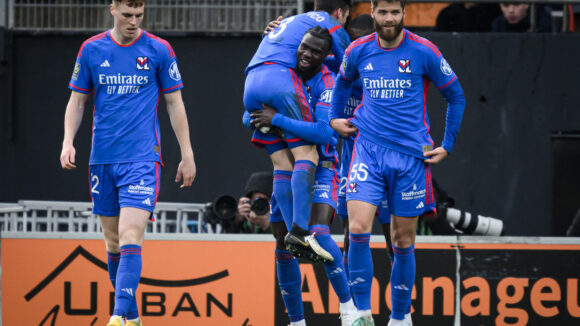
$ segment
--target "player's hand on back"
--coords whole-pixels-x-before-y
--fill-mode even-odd
[[[275,109],[267,105],[262,104],[263,109],[252,112],[250,116],[251,118],[250,124],[259,129],[262,127],[271,127],[272,120],[274,116],[278,113]]]
[[[426,163],[435,164],[439,163],[443,159],[448,156],[448,152],[442,147],[438,147],[430,151],[424,153],[424,156],[429,158],[425,160]]]
[[[269,22],[266,28],[263,33],[265,35],[272,31],[280,25],[281,21],[283,18],[283,16],[279,16],[276,20]]]
[[[176,177],[175,182],[178,183],[184,180],[180,188],[190,187],[195,179],[196,173],[196,165],[192,155],[188,156],[182,157],[182,161],[179,163]]]
[[[63,146],[60,157],[61,167],[66,170],[72,170],[76,168],[75,161],[76,151],[73,145],[72,144],[68,144],[68,145],[63,144]]]
[[[353,125],[346,119],[332,119],[330,122],[331,127],[336,131],[342,136],[346,138],[356,134],[357,132],[358,134],[358,129]]]

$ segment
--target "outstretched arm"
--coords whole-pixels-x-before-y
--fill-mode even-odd
[[[75,161],[76,151],[73,144],[74,143],[74,139],[82,121],[85,104],[89,95],[80,92],[72,91],[66,108],[64,126],[64,136],[60,158],[61,165],[62,169],[71,170],[76,168]]]
[[[194,159],[194,155],[191,144],[187,116],[181,94],[181,90],[178,90],[164,95],[167,105],[167,110],[170,118],[171,124],[179,144],[181,153],[181,161],[179,164],[175,181],[177,183],[183,180],[181,187],[182,188],[191,186],[196,174],[196,167]]]

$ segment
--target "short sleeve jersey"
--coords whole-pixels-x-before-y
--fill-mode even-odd
[[[83,43],[78,53],[72,77],[69,84],[71,90],[82,93],[94,92],[93,134],[90,164],[106,164],[151,161],[161,162],[160,130],[157,112],[160,97],[162,93],[168,93],[181,89],[183,85],[178,68],[175,54],[170,44],[166,41],[145,31],[130,45],[119,45],[111,36],[111,32],[107,31],[90,38]]]
[[[333,88],[334,86],[334,75],[327,66],[323,65],[321,71],[305,83],[310,107],[316,112],[323,107],[327,112],[330,108]],[[336,148],[337,140],[337,134],[335,131],[332,138],[328,144],[317,146],[319,157],[319,165],[322,164],[324,167],[331,168],[330,166],[324,166],[328,162],[332,163],[332,168],[335,168],[338,161]],[[326,118],[325,123],[328,123],[328,115],[324,115],[322,119]],[[320,115],[316,114],[317,121],[321,120]]]
[[[361,135],[392,149],[423,159],[423,152],[433,147],[434,143],[429,133],[430,128],[427,112],[427,92],[430,80],[439,90],[447,87],[457,80],[457,77],[437,47],[429,41],[403,28],[403,40],[397,47],[387,49],[381,47],[376,33],[358,39],[352,43],[346,51],[340,71],[342,77],[348,80],[360,79],[363,90],[363,106],[354,112],[354,117],[351,121],[360,131]]]
[[[258,49],[247,67],[246,72],[254,67],[266,62],[272,62],[280,64],[289,68],[295,68],[296,64],[296,52],[306,31],[313,27],[318,26],[328,29],[331,34],[333,41],[331,50],[339,62],[342,58],[346,47],[350,44],[350,39],[347,33],[341,26],[339,21],[332,17],[327,12],[321,11],[312,11],[310,12],[289,17],[282,20],[281,24],[274,30],[264,37]]]

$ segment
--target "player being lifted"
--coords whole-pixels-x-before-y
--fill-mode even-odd
[[[349,11],[349,0],[316,0],[315,11],[289,17],[283,20],[279,26],[265,36],[246,70],[246,77],[244,93],[244,103],[247,113],[262,109],[262,104],[269,105],[285,116],[298,120],[312,122],[314,117],[304,93],[305,85],[293,69],[297,65],[296,52],[305,32],[316,25],[329,30],[333,40],[331,50],[337,56],[328,63],[331,68],[338,69],[344,51],[350,40],[342,26],[346,21]],[[309,235],[308,224],[312,200],[314,173],[319,160],[315,145],[287,131],[282,139],[272,133],[265,133],[267,129],[254,131],[252,142],[267,149],[274,167],[273,191],[283,215],[292,218],[293,224],[285,239],[286,245],[295,255],[308,255],[313,252],[327,259],[332,259],[331,255],[317,244],[315,237]],[[285,142],[289,148],[279,149],[278,142]]]
[[[338,182],[336,145],[337,135],[328,124],[329,111],[334,74],[322,63],[329,51],[332,38],[327,30],[317,26],[308,30],[304,36],[297,51],[297,65],[295,71],[305,86],[304,95],[315,116],[315,121],[310,122],[297,120],[285,116],[266,106],[261,110],[252,113],[252,122],[257,128],[274,126],[281,129],[283,133],[290,133],[317,145],[319,160],[314,179],[314,192],[310,216],[309,229],[321,247],[331,255],[332,260],[324,259],[326,273],[340,302],[339,310],[342,326],[350,326],[355,318],[356,312],[350,292],[340,249],[330,235],[329,226],[334,215]],[[304,325],[304,315],[301,291],[301,276],[298,261],[285,250],[284,237],[292,224],[292,219],[286,216],[282,217],[276,204],[277,197],[273,196],[273,212],[270,219],[273,233],[277,241],[276,256],[277,274],[281,291],[292,325]],[[285,142],[278,142],[279,148],[285,148]],[[318,256],[312,254],[309,258],[316,261]]]
[[[347,50],[334,88],[331,111],[331,126],[345,137],[360,132],[355,144],[347,187],[347,205],[349,218],[350,246],[348,255],[350,280],[358,279],[353,293],[360,314],[353,326],[374,325],[371,313],[370,302],[359,302],[359,295],[371,290],[371,282],[373,275],[373,262],[370,254],[369,241],[373,217],[386,192],[391,214],[391,232],[394,254],[394,260],[391,276],[391,291],[392,311],[389,325],[411,325],[410,308],[415,275],[414,247],[417,221],[417,216],[434,207],[430,171],[430,164],[436,164],[451,152],[459,129],[465,105],[464,95],[455,74],[435,45],[403,28],[405,0],[371,0],[372,12],[376,33],[360,38],[351,44]],[[429,125],[426,108],[426,97],[429,80],[438,88],[448,103],[445,133],[442,145],[434,149],[434,143],[429,134]],[[353,120],[340,118],[348,99],[353,81],[358,79],[362,81],[364,101],[361,108],[355,111]]]
[[[94,117],[92,146],[89,166],[93,213],[99,215],[108,254],[108,268],[111,281],[115,289],[115,307],[108,326],[141,326],[138,311],[135,296],[142,269],[141,248],[147,223],[155,207],[159,192],[161,156],[159,121],[157,115],[158,99],[163,92],[172,126],[180,146],[182,159],[178,166],[176,182],[184,181],[181,187],[190,187],[195,177],[196,169],[190,139],[186,113],[180,90],[183,86],[174,51],[168,42],[145,31],[140,28],[144,12],[145,0],[113,0],[110,9],[114,23],[114,28],[90,38],[83,43],[79,51],[69,87],[72,91],[66,108],[63,146],[60,159],[62,167],[68,170],[76,168],[73,142],[81,122],[85,105],[90,93],[94,93]]]

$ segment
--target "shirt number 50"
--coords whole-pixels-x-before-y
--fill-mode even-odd
[[[349,182],[356,181],[354,180],[362,181],[366,181],[368,177],[368,167],[366,164],[362,163],[356,163],[352,165],[352,166],[349,177]]]

